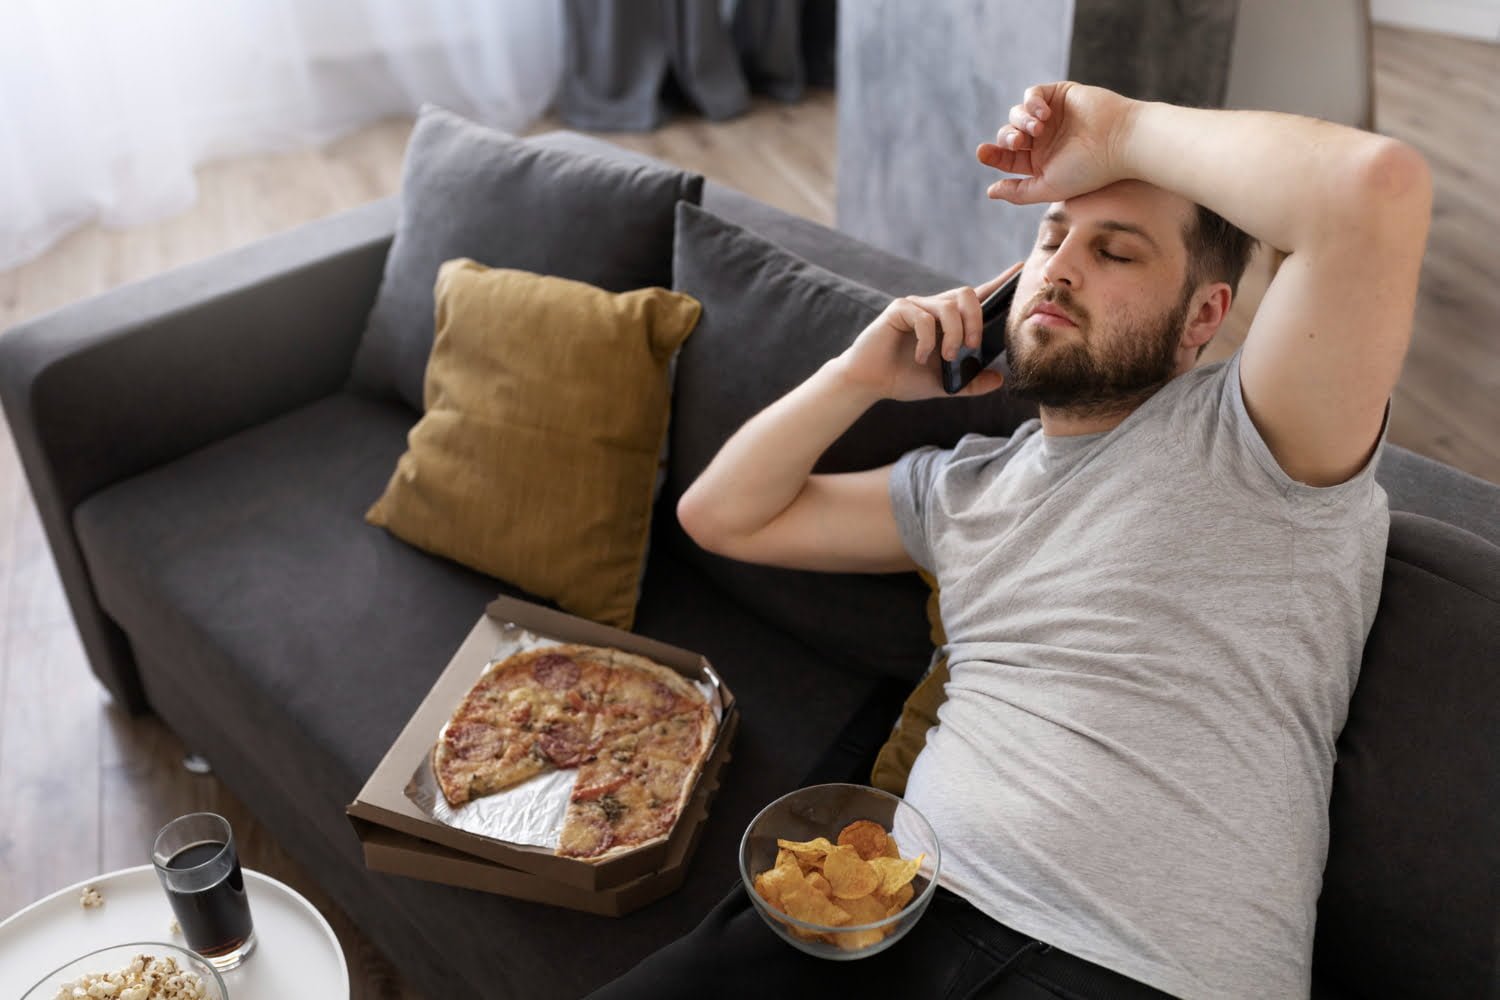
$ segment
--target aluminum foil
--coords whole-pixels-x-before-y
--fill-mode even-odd
[[[451,806],[443,795],[432,769],[430,751],[419,763],[405,789],[406,796],[431,819],[457,829],[506,843],[556,849],[578,771],[576,767],[545,772],[505,791],[475,799],[459,807]],[[502,637],[488,661],[475,670],[476,683],[490,667],[520,652],[568,644],[539,634],[512,622],[501,625]],[[722,724],[724,708],[720,689],[712,684],[694,681]],[[442,739],[444,729],[434,734],[435,742]]]

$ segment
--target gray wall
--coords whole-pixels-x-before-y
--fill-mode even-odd
[[[985,189],[998,175],[974,159],[978,143],[991,140],[1028,85],[1066,77],[1074,12],[1073,0],[841,0],[838,12],[838,112],[837,225],[847,233],[974,284],[1027,255],[1043,210],[1042,206],[1015,207],[986,199]]]
[[[1001,175],[975,161],[975,147],[993,137],[1029,84],[1067,79],[1108,86],[1132,97],[1214,107],[1223,103],[1238,0],[866,0],[841,0],[838,12],[838,114],[837,223],[841,230],[972,284],[992,276],[1029,253],[1044,206],[1017,207],[986,199],[985,188]]]

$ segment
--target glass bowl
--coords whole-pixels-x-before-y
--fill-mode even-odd
[[[742,881],[755,908],[773,931],[802,952],[830,960],[851,960],[867,957],[889,948],[914,927],[931,900],[936,887],[941,858],[937,837],[922,813],[898,797],[872,787],[850,784],[825,784],[798,789],[770,803],[750,823],[740,843],[739,862]],[[790,916],[766,901],[755,888],[755,877],[776,865],[779,839],[804,842],[822,837],[834,843],[846,825],[858,820],[872,820],[890,832],[903,859],[926,855],[912,883],[913,895],[905,907],[879,921],[838,926],[810,922]]]
[[[20,1000],[55,1000],[63,986],[89,975],[101,975],[123,971],[137,955],[148,955],[158,959],[169,957],[175,959],[179,970],[196,973],[203,984],[206,1000],[227,1000],[229,994],[221,976],[208,961],[181,946],[162,942],[136,942],[115,945],[90,952],[71,961],[46,976],[26,993]]]

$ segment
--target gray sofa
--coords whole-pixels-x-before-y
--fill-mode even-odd
[[[123,708],[154,713],[210,760],[219,776],[420,990],[432,998],[581,996],[692,927],[736,881],[736,842],[751,816],[769,800],[807,781],[861,779],[929,657],[924,587],[915,576],[823,577],[734,565],[696,549],[674,522],[675,499],[731,431],[844,345],[888,296],[957,283],[709,182],[700,209],[678,206],[675,278],[705,301],[704,320],[679,356],[667,485],[658,506],[635,631],[706,653],[734,688],[744,715],[734,754],[683,889],[635,914],[614,920],[369,872],[344,811],[490,597],[518,589],[409,547],[361,518],[384,486],[418,414],[398,399],[352,390],[349,375],[401,213],[397,199],[379,202],[62,309],[0,335],[0,395],[94,672]],[[1385,593],[1341,743],[1316,953],[1316,995],[1480,996],[1495,985],[1497,790],[1494,738],[1500,730],[1500,488],[1392,446],[1378,471],[1394,508]],[[922,442],[952,443],[967,428],[1005,434],[1030,411],[1001,395],[980,402],[881,404],[829,452],[823,468],[862,468]],[[629,158],[614,147],[562,132],[533,141],[562,150]]]

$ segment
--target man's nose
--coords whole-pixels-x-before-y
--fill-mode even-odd
[[[1074,290],[1081,285],[1081,270],[1078,265],[1077,255],[1080,251],[1079,244],[1070,239],[1064,239],[1058,247],[1047,260],[1042,272],[1043,279],[1047,284],[1062,285]]]

